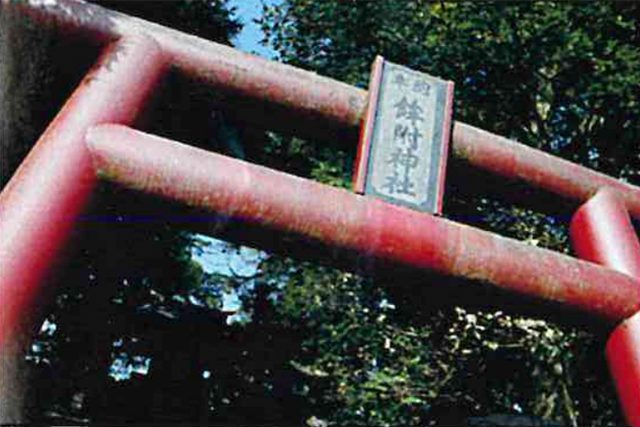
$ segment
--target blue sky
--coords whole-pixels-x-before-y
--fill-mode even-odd
[[[238,247],[207,236],[200,236],[201,241],[209,243],[205,250],[192,252],[193,259],[200,263],[206,272],[219,274],[230,277],[234,277],[234,273],[243,276],[251,276],[257,272],[259,264],[266,255],[262,252],[245,247]],[[243,25],[243,29],[233,41],[235,47],[245,52],[254,53],[267,58],[273,58],[275,53],[272,49],[261,45],[260,42],[264,37],[259,25],[253,21],[261,16],[263,4],[272,5],[277,4],[282,0],[230,0],[228,5],[235,8],[235,14]],[[227,290],[222,296],[223,310],[239,310],[242,305],[238,295],[234,290]],[[229,320],[234,321],[237,316],[233,316]]]
[[[263,4],[270,5],[278,4],[280,0],[230,0],[229,5],[236,8],[236,15],[244,26],[240,34],[233,40],[235,47],[246,52],[253,53],[269,58],[273,57],[274,53],[272,49],[263,46],[258,43],[263,39],[263,34],[259,26],[253,21],[261,16]]]

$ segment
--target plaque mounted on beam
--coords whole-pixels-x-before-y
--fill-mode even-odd
[[[453,82],[444,80],[389,62],[378,56],[373,66],[369,88],[369,104],[362,124],[354,177],[354,190],[358,193],[379,198],[391,203],[434,214],[441,214],[449,142],[452,125]]]

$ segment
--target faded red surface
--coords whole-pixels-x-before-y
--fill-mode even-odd
[[[107,48],[95,67],[85,78],[41,137],[0,195],[0,299],[2,306],[0,313],[0,350],[12,334],[22,330],[38,296],[42,292],[41,285],[69,236],[77,215],[82,212],[96,184],[96,180],[84,142],[85,131],[92,125],[103,123],[133,123],[165,70],[163,54],[152,40],[143,37],[118,41]]]
[[[235,49],[93,5],[71,0],[56,0],[54,5],[12,5],[34,16],[97,39],[112,39],[127,35],[143,33],[153,38],[182,72],[226,93],[246,100],[244,106],[254,103],[270,106],[252,111],[253,115],[265,115],[259,121],[265,123],[278,123],[292,132],[317,137],[335,137],[335,126],[357,131],[366,112],[367,91],[297,68],[240,52]],[[452,160],[462,161],[469,166],[487,171],[511,180],[525,182],[535,187],[577,202],[585,202],[602,187],[612,187],[618,190],[632,216],[640,220],[640,189],[598,172],[460,122],[455,122],[451,144]]]
[[[382,76],[384,60],[382,56],[377,56],[372,66],[371,74],[369,84],[368,102],[366,110],[362,118],[360,129],[360,134],[356,156],[354,163],[353,184],[353,191],[359,194],[364,194],[365,188],[365,183],[368,166],[376,112],[376,108]]]
[[[573,217],[570,230],[571,238],[576,254],[580,257],[624,273],[636,279],[640,279],[640,243],[623,202],[618,193],[611,188],[604,188],[580,208]],[[623,322],[612,333],[607,343],[606,353],[609,366],[627,422],[634,427],[640,427],[640,314],[636,314]],[[616,287],[612,282],[608,286]]]
[[[620,250],[619,241],[630,238],[629,222],[617,215],[625,209],[640,220],[640,188],[460,122],[454,124],[451,152],[453,159],[511,180],[521,181],[564,198],[580,202],[589,200],[601,187],[615,188],[621,200],[609,222],[601,220],[606,213],[596,202],[580,212],[585,221],[578,229],[604,230],[604,238],[584,234],[580,250],[588,259],[606,264],[608,268],[535,247],[440,218],[433,217],[284,174],[113,125],[94,127],[85,146],[86,130],[104,123],[132,124],[169,65],[224,94],[228,100],[241,100],[240,105],[258,105],[251,113],[264,122],[278,124],[296,134],[335,138],[335,129],[356,131],[366,110],[367,91],[306,71],[243,53],[218,44],[76,0],[16,2],[1,0],[3,7],[10,7],[50,24],[58,24],[66,33],[111,44],[94,70],[86,78],[59,113],[0,196],[0,353],[8,349],[32,312],[42,284],[68,238],[77,215],[81,213],[95,185],[94,165],[102,176],[126,186],[190,205],[237,217],[267,227],[406,266],[484,281],[499,288],[576,308],[616,323],[640,311],[640,261],[633,254],[636,243]],[[632,424],[640,426],[640,355],[640,321],[637,316],[625,322],[613,333],[608,346],[609,358],[627,416]]]
[[[581,206],[572,218],[570,232],[573,248],[578,257],[603,265],[631,276],[640,279],[640,244],[623,201],[615,190],[609,188],[605,188],[600,191],[586,203]]]
[[[530,246],[520,242],[441,218],[428,215],[325,185],[116,125],[105,125],[92,128],[87,138],[97,173],[103,178],[130,188],[195,207],[223,214],[289,234],[293,234],[334,247],[344,248],[382,260],[417,269],[432,270],[449,275],[480,280],[509,291],[567,305],[611,321],[620,321],[640,309],[640,283],[627,275],[548,250]]]
[[[617,390],[619,401],[628,424],[633,427],[640,427],[640,312],[620,324],[611,335],[607,343],[606,352],[609,368]]]

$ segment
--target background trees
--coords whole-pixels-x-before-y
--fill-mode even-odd
[[[179,214],[149,200],[106,186],[96,208],[90,212],[65,274],[59,280],[61,287],[27,358],[34,368],[32,398],[33,419],[104,422],[199,422],[248,425],[262,423],[325,425],[465,425],[469,418],[495,413],[529,414],[570,425],[617,425],[621,423],[602,357],[602,337],[566,326],[498,312],[434,305],[424,288],[400,279],[375,282],[325,266],[266,254],[247,275],[206,271],[191,259],[203,242],[169,224],[168,217]],[[638,184],[639,162],[638,90],[640,86],[639,7],[633,3],[497,2],[455,3],[389,0],[372,2],[285,0],[279,6],[266,8],[262,25],[281,60],[366,88],[370,64],[377,55],[456,82],[456,118]],[[240,127],[224,120],[197,86],[173,76],[152,125],[155,133],[183,136],[181,140],[194,142],[219,150],[242,141],[244,154],[249,160],[348,188],[355,148],[341,141],[309,141]],[[446,215],[541,246],[567,252],[566,218],[554,217],[493,197],[491,189],[451,182],[446,194]],[[227,43],[238,27],[224,1],[163,3],[103,2],[109,6]],[[242,302],[237,322],[229,325],[221,309],[224,294],[237,296]],[[163,214],[149,222],[149,212]]]
[[[640,60],[637,5],[629,3],[604,4],[471,2],[457,3],[414,1],[355,2],[288,0],[279,7],[267,8],[263,23],[269,40],[284,61],[366,87],[370,63],[376,54],[425,72],[456,80],[456,118],[637,184],[638,180],[638,92],[640,75],[635,68]],[[563,326],[498,313],[470,312],[458,308],[433,310],[424,307],[428,297],[419,298],[419,288],[408,289],[398,282],[385,289],[376,304],[372,286],[361,286],[363,293],[351,299],[347,296],[359,287],[350,284],[336,293],[337,319],[316,326],[308,341],[310,364],[328,375],[314,382],[325,386],[323,400],[334,405],[326,414],[332,421],[390,424],[426,422],[463,424],[462,417],[497,412],[522,412],[560,420],[569,425],[620,423],[601,359],[602,338]],[[554,217],[494,198],[490,189],[462,181],[448,188],[445,215],[543,246],[567,252],[566,218]],[[348,161],[353,155],[333,150],[334,162],[324,157],[316,164],[309,164],[309,175],[329,181],[349,175]],[[332,286],[317,287],[323,304],[313,304],[315,292],[296,298],[303,291],[285,292],[284,300],[295,299],[303,306],[300,313],[331,312],[331,297],[325,294],[339,287],[337,279]],[[335,173],[327,173],[328,164],[341,165]],[[324,148],[305,148],[322,156]],[[353,320],[345,313],[357,312]]]

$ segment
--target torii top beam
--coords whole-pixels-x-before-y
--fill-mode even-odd
[[[356,131],[363,117],[367,100],[367,92],[356,87],[297,68],[238,51],[232,48],[78,0],[33,0],[15,3],[10,0],[1,0],[3,4],[38,18],[48,20],[67,29],[75,30],[95,40],[105,42],[127,36],[145,34],[157,42],[172,64],[186,74],[231,96],[244,98],[260,105],[270,105],[261,120],[287,127],[289,131],[302,135],[334,137],[339,130]],[[640,188],[587,168],[460,122],[455,122],[452,137],[452,157],[474,167],[511,180],[519,181],[578,203],[586,201],[602,187],[616,188],[624,201],[633,218],[640,219]]]

